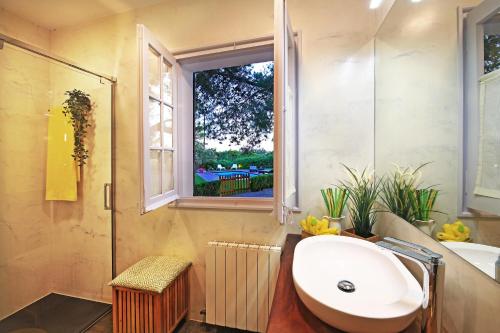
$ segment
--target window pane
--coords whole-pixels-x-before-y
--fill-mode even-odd
[[[474,194],[500,199],[500,138],[498,134],[500,130],[500,114],[499,110],[500,100],[500,71],[495,74],[493,74],[488,78],[483,78],[480,83],[480,94],[481,98],[480,105],[480,116],[481,122],[480,131],[479,154],[476,181]]]
[[[154,196],[161,194],[161,150],[150,150],[150,164],[151,182],[150,186],[151,190],[151,195]]]
[[[274,130],[273,90],[274,68],[273,62],[263,62],[228,68],[219,68],[194,73],[193,83],[194,139],[193,146],[194,157],[193,165],[194,173],[193,196],[237,197],[273,197],[274,146],[273,142]]]
[[[172,108],[166,105],[163,105],[163,146],[168,148],[172,148],[173,146],[173,112]]]
[[[173,102],[172,75],[172,67],[169,63],[164,60],[163,63],[162,74],[162,78],[163,100],[167,103],[172,104]]]
[[[484,73],[486,74],[494,71],[500,69],[500,14],[496,14],[485,22],[483,26],[484,30]]]
[[[164,151],[163,154],[163,172],[162,185],[163,191],[164,193],[170,191],[174,189],[173,165],[173,152],[171,151]]]
[[[150,47],[148,54],[148,60],[149,82],[149,91],[150,95],[155,97],[159,99],[160,97],[160,56],[155,50]]]
[[[295,207],[297,204],[297,167],[296,169],[297,151],[296,102],[296,72],[295,53],[296,49],[293,45],[293,40],[294,36],[288,31],[289,46],[287,52],[287,73],[285,83],[285,109],[288,111],[283,114],[284,120],[284,128],[285,138],[283,143],[284,147],[284,161],[285,169],[281,171],[284,173],[284,202],[287,207]]]
[[[150,147],[161,147],[161,126],[160,107],[160,103],[150,98],[149,101],[149,118],[150,138],[149,143]]]

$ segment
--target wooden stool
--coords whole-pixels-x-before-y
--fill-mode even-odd
[[[189,285],[188,274],[191,263],[174,257],[160,256],[151,256],[141,260],[123,272],[108,284],[113,287],[113,333],[169,333],[173,331],[181,320],[187,315],[189,307]]]

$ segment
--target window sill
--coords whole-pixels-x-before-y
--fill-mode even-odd
[[[227,210],[261,211],[270,212],[273,210],[273,198],[235,198],[213,197],[184,197],[176,200],[169,204],[169,207],[174,208],[185,208],[204,209]]]
[[[468,211],[463,212],[456,217],[459,219],[468,219],[487,220],[499,220],[500,216],[498,215],[488,213],[473,209],[469,209]]]

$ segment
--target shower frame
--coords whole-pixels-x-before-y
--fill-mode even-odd
[[[117,79],[112,76],[91,70],[71,60],[59,56],[48,51],[7,35],[0,33],[0,53],[5,43],[20,48],[40,56],[62,64],[99,78],[100,81],[105,80],[111,83],[110,90],[111,88],[111,179],[110,198],[105,198],[105,208],[107,210],[106,203],[108,199],[110,203],[111,217],[111,242],[112,264],[112,278],[116,277],[116,216],[115,212],[116,206],[115,200],[116,196],[116,147],[115,124],[115,103]],[[107,192],[105,188],[105,197]]]

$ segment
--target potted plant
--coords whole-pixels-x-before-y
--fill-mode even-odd
[[[412,204],[412,195],[416,189],[418,180],[421,175],[419,170],[429,163],[425,163],[413,170],[409,167],[403,169],[396,165],[396,170],[392,176],[388,178],[385,178],[381,185],[381,199],[384,205],[389,211],[414,225],[415,220],[415,216]]]
[[[333,188],[321,189],[321,193],[326,207],[327,209],[328,215],[324,217],[328,219],[330,228],[334,227],[341,230],[341,224],[345,217],[343,214],[349,195],[347,189],[343,187],[336,186]]]
[[[349,209],[351,221],[353,228],[342,230],[341,235],[359,238],[374,242],[379,240],[378,236],[372,234],[372,228],[376,221],[374,205],[379,194],[381,181],[375,177],[373,173],[369,174],[366,168],[360,174],[355,170],[343,165],[351,177],[351,181],[343,183],[349,194],[349,200],[350,202]]]
[[[88,157],[88,151],[85,146],[85,140],[88,128],[91,127],[91,123],[92,103],[89,95],[79,90],[76,89],[69,91],[64,92],[68,97],[63,104],[63,114],[67,117],[69,117],[74,130],[74,151],[72,156],[77,163],[79,167],[81,167],[86,164],[86,160]]]
[[[431,187],[427,187],[429,188],[417,189],[411,192],[410,196],[410,200],[414,217],[414,224],[421,230],[430,235],[434,227],[434,220],[430,218],[430,213],[435,212],[434,207],[439,191]]]

